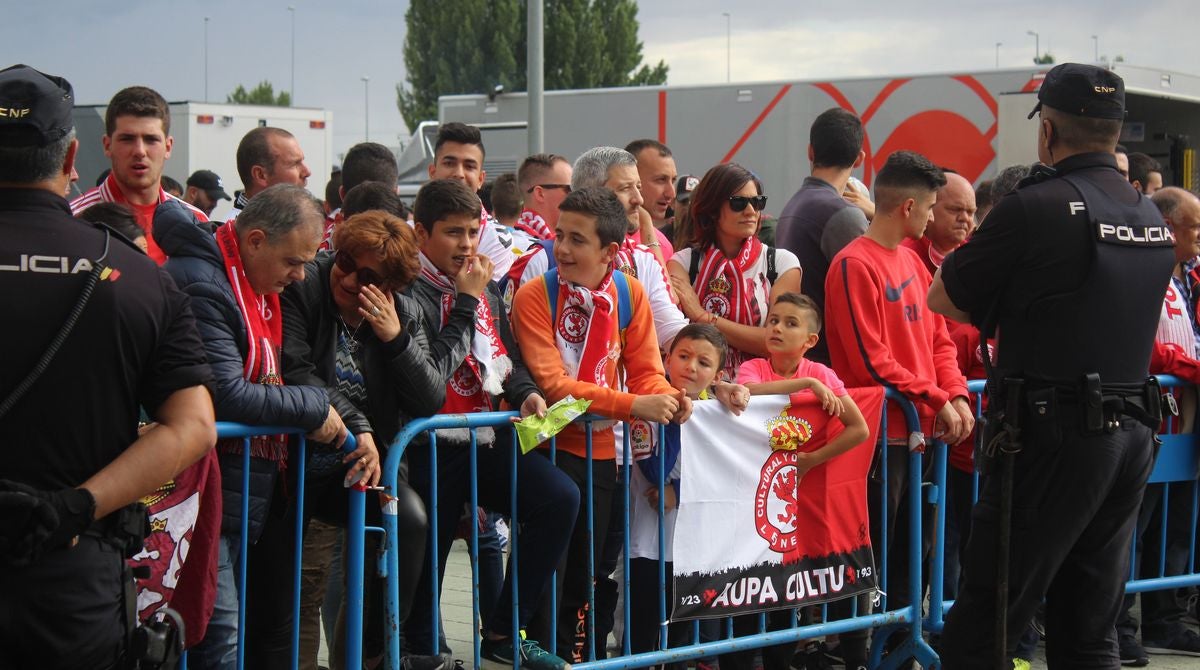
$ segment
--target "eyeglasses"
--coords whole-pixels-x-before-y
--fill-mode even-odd
[[[734,212],[742,212],[748,205],[752,205],[756,211],[761,212],[765,207],[767,200],[767,196],[763,195],[750,197],[746,196],[735,196],[729,196],[729,201],[730,209]]]
[[[572,190],[571,184],[541,184],[539,185],[535,185],[527,189],[526,193],[532,193],[536,188],[540,187],[544,189],[563,189],[565,193],[569,194]]]
[[[385,287],[385,281],[376,271],[370,268],[359,268],[353,257],[349,254],[339,250],[334,254],[334,261],[337,267],[344,273],[348,275],[355,275],[357,283],[361,286],[374,285],[378,287]]]

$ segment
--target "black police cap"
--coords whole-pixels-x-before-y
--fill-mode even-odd
[[[1071,115],[1104,119],[1125,119],[1125,92],[1123,80],[1113,72],[1096,66],[1074,63],[1064,63],[1053,68],[1046,75],[1038,92],[1038,103],[1028,117],[1032,117],[1039,112],[1044,104]]]
[[[73,126],[72,111],[74,104],[73,88],[64,78],[44,74],[26,65],[18,64],[0,71],[0,146],[46,146],[63,138]]]

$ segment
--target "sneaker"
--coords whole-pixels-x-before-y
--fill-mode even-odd
[[[1013,658],[1013,670],[1031,670],[1031,661],[1021,658]]]
[[[527,639],[523,630],[521,636],[519,647],[520,659],[520,667],[530,670],[571,670],[570,664],[540,647],[537,641]],[[490,640],[485,637],[481,642],[481,657],[486,660],[512,667],[515,665],[513,640],[509,638],[497,640]]]
[[[1142,667],[1149,664],[1149,658],[1146,652],[1133,635],[1120,635],[1118,642],[1120,663],[1125,666],[1138,667]]]
[[[421,655],[410,655],[403,657],[401,665],[404,670],[444,670],[447,664],[445,658],[440,655],[433,655],[429,656]]]
[[[815,640],[809,640],[803,646],[793,657],[791,663],[792,670],[832,670],[833,666],[828,660],[825,643]]]
[[[1153,654],[1163,654],[1193,656],[1200,656],[1200,635],[1190,629],[1185,629],[1169,640],[1144,640],[1146,651]]]

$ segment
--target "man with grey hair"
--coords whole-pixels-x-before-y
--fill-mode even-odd
[[[627,250],[640,245],[647,247],[665,268],[665,261],[673,255],[673,248],[665,235],[654,227],[651,215],[643,206],[642,186],[636,158],[629,152],[616,147],[605,146],[592,148],[581,155],[574,163],[571,184],[573,190],[592,187],[606,187],[614,192],[626,210],[629,221],[628,233],[622,249]]]
[[[323,232],[324,212],[320,202],[298,185],[276,184],[256,193],[237,218],[222,225],[213,236],[196,226],[191,213],[172,201],[161,205],[155,215],[155,232],[170,259],[164,268],[193,300],[206,353],[216,379],[215,406],[218,420],[255,425],[293,426],[309,430],[311,439],[339,447],[347,431],[322,386],[283,386],[278,366],[282,322],[279,295],[291,282],[303,280],[305,263],[314,259]],[[255,438],[251,443],[247,609],[245,640],[247,667],[274,668],[287,657],[291,639],[292,564],[296,556],[294,529],[297,502],[285,492],[295,490],[295,467],[289,467],[286,436]],[[218,595],[206,637],[189,655],[192,668],[224,667],[236,657],[238,606],[233,570],[240,548],[242,467],[241,440],[221,441],[217,445],[223,480],[225,507],[218,561]],[[376,473],[380,456],[369,444],[351,455],[356,461],[349,475]]]
[[[670,289],[670,282],[662,260],[661,243],[652,235],[662,235],[650,223],[649,214],[642,208],[636,161],[629,152],[613,147],[597,147],[586,152],[577,159],[572,174],[572,191],[588,188],[607,188],[616,194],[631,224],[612,266],[643,283],[653,313],[660,346],[666,350],[678,331],[687,325],[687,319],[675,304]],[[520,286],[553,268],[554,259],[544,246],[534,245],[516,262],[502,285],[502,295],[506,309],[510,309],[513,297]],[[651,239],[651,245],[638,243],[638,239]]]
[[[134,619],[122,604],[135,583],[125,559],[140,551],[148,521],[141,499],[209,453],[216,438],[208,384],[212,381],[188,301],[149,257],[106,227],[75,220],[63,195],[72,178],[79,144],[72,124],[73,89],[67,80],[19,64],[0,72],[0,229],[0,310],[20,318],[20,326],[0,329],[0,345],[8,358],[0,370],[0,427],[10,444],[0,465],[0,665],[7,667],[111,668],[122,659]],[[157,427],[138,435],[139,406],[146,409]],[[46,366],[33,369],[33,363],[48,354]],[[80,310],[75,318],[65,319],[75,306]]]

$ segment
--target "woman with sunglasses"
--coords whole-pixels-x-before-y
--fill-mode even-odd
[[[322,254],[306,266],[305,279],[288,287],[282,298],[284,329],[282,357],[286,382],[324,386],[348,429],[360,443],[375,444],[382,456],[409,417],[432,416],[444,403],[445,385],[429,361],[429,339],[419,324],[419,306],[398,292],[407,287],[419,273],[417,238],[405,221],[379,210],[352,215],[336,228],[333,238],[335,255]],[[400,543],[413,559],[400,561],[401,603],[410,604],[422,566],[427,528],[426,512],[418,495],[407,485],[407,462],[402,464],[395,503],[399,508]],[[306,515],[341,527],[347,518],[347,490],[352,483],[338,461],[315,447],[309,477]],[[384,582],[367,569],[364,656],[370,664],[378,661],[383,651]],[[344,631],[341,614],[331,657],[337,666],[343,657]],[[409,660],[412,668],[438,667],[440,659],[431,657]],[[367,504],[367,525],[380,525],[380,506]],[[372,484],[378,481],[378,470],[369,476]],[[378,536],[368,535],[369,544]]]
[[[765,321],[771,301],[780,293],[800,291],[801,271],[797,257],[789,251],[764,245],[756,238],[766,200],[760,180],[747,169],[733,162],[710,168],[691,195],[689,211],[693,231],[687,247],[677,251],[667,265],[682,312],[694,323],[710,323],[717,326],[730,345],[724,377],[732,381],[740,364],[750,358],[765,356]]]

